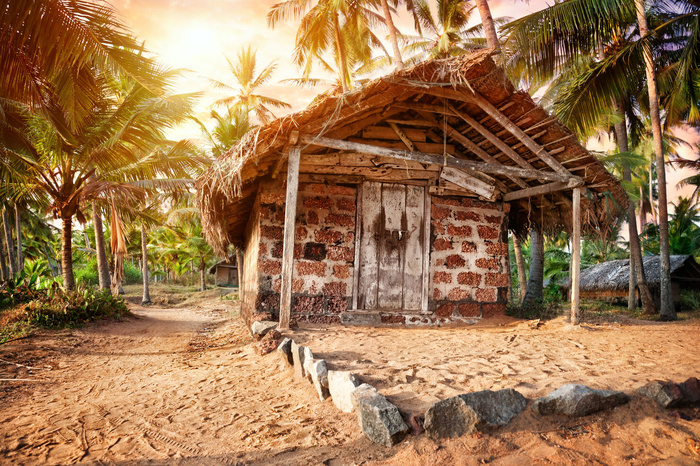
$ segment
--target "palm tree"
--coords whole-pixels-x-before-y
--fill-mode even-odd
[[[493,48],[499,51],[501,49],[499,40],[496,31],[495,26],[487,0],[475,0],[476,6],[479,12],[482,22],[484,32],[488,47]]]
[[[229,107],[222,114],[212,109],[210,114],[215,123],[214,128],[210,132],[204,123],[194,117],[192,118],[199,126],[207,144],[210,148],[211,156],[216,159],[224,153],[246,134],[252,127],[250,123],[247,111],[236,109]]]
[[[238,53],[236,63],[226,58],[229,68],[235,79],[234,86],[212,79],[211,81],[215,88],[229,92],[236,92],[234,94],[218,100],[213,104],[219,106],[226,106],[229,112],[233,111],[254,112],[260,122],[265,124],[275,117],[269,107],[287,109],[291,108],[289,104],[277,99],[256,94],[257,89],[270,80],[277,66],[274,62],[269,63],[256,77],[256,55],[257,51],[253,50],[248,45],[247,49],[243,49]]]
[[[542,300],[543,299],[544,259],[544,239],[542,234],[534,226],[530,228],[530,270],[526,293],[522,303],[530,305]]]

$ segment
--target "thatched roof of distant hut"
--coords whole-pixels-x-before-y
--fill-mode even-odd
[[[363,128],[393,119],[407,121],[426,120],[433,123],[427,130],[433,146],[440,145],[439,157],[447,157],[447,147],[453,148],[451,156],[481,162],[489,157],[493,163],[554,173],[551,161],[583,179],[586,188],[582,197],[583,226],[599,229],[601,225],[614,220],[626,208],[627,198],[618,181],[608,173],[600,162],[582,147],[570,130],[535,103],[527,92],[515,90],[502,69],[495,64],[489,50],[453,58],[427,61],[373,80],[363,86],[342,94],[327,93],[318,97],[304,110],[275,120],[249,132],[197,180],[198,200],[206,237],[218,253],[223,256],[229,244],[242,245],[245,229],[260,181],[277,172],[285,173],[290,140],[297,131],[302,136],[321,136],[344,140],[362,134]],[[546,231],[570,230],[572,213],[571,194],[570,190],[521,199],[511,203],[510,228],[523,235],[533,223]],[[533,151],[482,109],[484,101],[493,106],[544,149]],[[491,182],[496,183],[501,193],[521,190],[524,186],[537,187],[546,185],[546,181],[490,175]],[[461,114],[471,118],[488,129],[521,158],[518,162],[469,125]],[[305,144],[303,154],[326,154],[330,149]],[[482,107],[474,103],[474,96],[481,98]]]
[[[607,291],[613,290],[618,291],[628,290],[630,269],[629,264],[629,259],[606,261],[581,271],[580,282],[580,290],[584,292]],[[670,255],[670,265],[672,280],[676,274],[679,280],[692,280],[700,284],[700,267],[691,255]],[[658,288],[660,281],[660,255],[643,257],[643,261],[646,281],[651,288]],[[568,281],[564,286],[568,288]]]

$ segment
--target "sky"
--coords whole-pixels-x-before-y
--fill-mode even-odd
[[[302,109],[323,89],[303,89],[279,83],[282,79],[299,77],[301,72],[291,63],[296,27],[292,21],[278,24],[274,30],[267,26],[266,13],[277,0],[109,0],[117,13],[139,39],[145,42],[146,48],[158,55],[165,66],[187,70],[177,86],[176,92],[201,92],[202,96],[196,109],[198,118],[206,122],[213,101],[225,95],[211,88],[210,78],[232,84],[233,78],[230,72],[225,57],[233,60],[241,49],[250,45],[257,50],[258,71],[274,60],[278,67],[270,84],[261,89],[261,94],[278,98],[290,104],[294,112]],[[504,16],[518,18],[543,8],[549,3],[544,0],[489,0],[493,18]],[[672,202],[680,195],[687,195],[692,191],[689,187],[682,190],[676,186],[680,180],[690,175],[688,171],[677,171],[669,169],[667,177]],[[194,123],[177,129],[173,138],[198,138],[202,134]],[[395,20],[400,32],[407,34],[413,33],[412,20],[404,13]],[[692,131],[680,130],[676,134],[693,144],[698,142],[698,135]],[[686,158],[696,158],[691,149],[683,147],[680,152]],[[609,148],[589,140],[588,148],[598,150]],[[481,22],[476,10],[471,18],[474,24]]]

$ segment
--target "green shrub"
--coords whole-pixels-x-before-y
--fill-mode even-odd
[[[134,265],[129,262],[124,262],[124,281],[125,285],[138,284],[142,283],[143,277],[142,272],[137,265]]]
[[[119,319],[128,314],[129,312],[123,299],[119,297],[114,297],[107,291],[101,291],[90,288],[65,291],[55,286],[38,295],[38,298],[28,303],[25,309],[28,322],[48,328],[74,327],[101,318],[115,318]]]
[[[83,265],[74,264],[74,276],[76,285],[86,287],[95,287],[99,285],[99,279],[96,259],[92,259]]]
[[[700,290],[682,290],[681,293],[681,308],[684,310],[692,311],[700,309]]]

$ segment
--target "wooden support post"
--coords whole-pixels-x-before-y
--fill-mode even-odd
[[[572,257],[570,273],[571,299],[571,323],[578,326],[580,322],[580,266],[581,244],[581,206],[580,202],[581,194],[581,188],[577,187],[573,189],[573,217],[572,248]]]
[[[431,217],[431,194],[427,188],[425,193],[424,210],[423,241],[423,264],[422,268],[423,272],[422,279],[421,308],[421,312],[428,312],[430,287],[430,257],[431,243],[430,239]]]
[[[295,231],[295,226],[299,175],[300,155],[301,150],[299,146],[295,146],[290,149],[288,164],[286,200],[283,245],[282,274],[280,306],[280,312],[279,329],[284,330],[289,329],[291,313],[291,302],[293,271]]]
[[[236,260],[238,280],[238,286],[239,302],[242,303],[244,298],[243,283],[243,255],[242,251],[238,248],[236,248]]]

